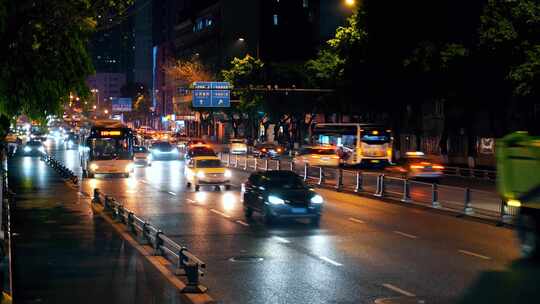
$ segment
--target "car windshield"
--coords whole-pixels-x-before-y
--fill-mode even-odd
[[[311,154],[328,155],[332,155],[336,154],[336,150],[335,149],[321,148],[306,148],[302,150],[300,154],[304,155],[305,154]]]
[[[172,149],[172,145],[167,142],[158,142],[160,143],[155,143],[152,147],[152,148],[160,150],[168,150]]]
[[[42,143],[38,141],[30,141],[26,144],[29,146],[37,147],[42,146]]]
[[[288,173],[273,174],[263,175],[262,177],[264,186],[268,187],[270,189],[305,189],[306,186],[302,179],[297,175],[293,173],[287,172]]]
[[[203,147],[198,147],[200,148],[193,148],[189,150],[189,154],[193,156],[193,155],[204,156],[214,156],[216,155],[214,151],[212,149]]]
[[[204,160],[197,160],[196,163],[196,167],[201,168],[218,168],[222,167],[221,161],[218,159],[206,159]]]
[[[134,147],[134,152],[137,153],[147,153],[148,151],[146,147],[139,146],[135,146],[137,147]]]

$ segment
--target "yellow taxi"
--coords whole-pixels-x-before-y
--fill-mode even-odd
[[[195,191],[199,191],[201,186],[214,186],[216,190],[220,190],[220,186],[224,186],[226,190],[230,190],[230,181],[232,174],[230,170],[225,168],[218,157],[212,156],[196,156],[189,159],[185,167],[185,175],[187,182],[187,188],[194,186]]]

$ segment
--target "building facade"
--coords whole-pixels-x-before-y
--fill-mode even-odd
[[[126,75],[123,73],[97,73],[87,78],[87,84],[90,89],[92,94],[96,101],[95,103],[97,111],[105,111],[103,110],[111,111],[111,99],[113,98],[122,97],[121,89],[126,83]]]

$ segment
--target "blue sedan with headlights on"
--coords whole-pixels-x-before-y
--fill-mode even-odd
[[[274,171],[256,172],[250,175],[249,180],[242,185],[242,196],[245,215],[248,219],[252,217],[253,212],[257,212],[263,215],[265,223],[270,224],[279,219],[296,219],[305,218],[309,219],[313,225],[318,226],[320,221],[324,200],[321,196],[307,186],[299,175],[290,171],[284,171],[276,170]]]
[[[179,159],[179,152],[176,146],[173,145],[168,142],[157,142],[152,145],[151,150],[152,160],[175,160]]]
[[[45,153],[45,148],[42,142],[37,140],[31,140],[26,143],[26,144],[22,146],[22,150],[20,150],[21,155],[26,156],[40,156]]]

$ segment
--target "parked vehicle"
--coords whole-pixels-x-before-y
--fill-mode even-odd
[[[263,215],[265,223],[270,224],[279,219],[291,219],[306,218],[310,219],[312,224],[319,225],[323,207],[324,199],[306,185],[300,176],[293,172],[289,171],[264,171],[252,173],[249,178],[242,186],[242,194],[244,210],[246,218],[251,218],[254,211]]]

